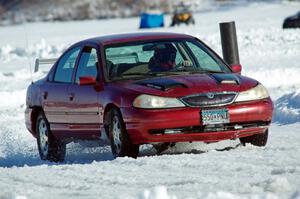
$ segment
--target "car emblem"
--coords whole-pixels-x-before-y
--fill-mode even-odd
[[[206,94],[207,98],[212,99],[214,98],[214,93],[208,93]]]

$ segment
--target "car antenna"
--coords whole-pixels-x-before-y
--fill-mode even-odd
[[[24,29],[26,44],[24,45],[26,45],[25,50],[25,54],[27,51],[27,58],[30,72],[31,82],[32,84],[33,82],[32,66],[32,65],[30,57],[29,46],[28,32],[27,29],[27,22],[26,20],[24,10],[25,12],[25,0],[23,3],[23,9],[24,11],[22,13],[23,29]]]

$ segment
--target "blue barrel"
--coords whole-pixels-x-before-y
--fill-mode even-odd
[[[156,14],[142,13],[141,16],[140,24],[140,28],[149,28],[164,27],[164,14]]]

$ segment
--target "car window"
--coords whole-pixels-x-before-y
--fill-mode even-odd
[[[70,50],[63,55],[59,61],[56,70],[54,80],[55,82],[70,83],[72,80],[72,75],[73,71],[76,61],[78,55],[80,50],[80,47],[78,47],[71,50]]]
[[[189,42],[186,43],[193,52],[198,63],[202,69],[210,70],[215,71],[221,71],[221,67],[219,63],[215,62],[217,61],[213,59],[212,56],[208,55],[208,53],[203,50],[193,43]]]
[[[79,82],[79,78],[85,76],[93,77],[97,78],[97,62],[98,58],[97,55],[97,51],[95,48],[87,47],[85,48],[84,48],[81,54],[79,62],[77,71],[76,72],[76,77],[75,79],[78,84]]]
[[[131,64],[138,63],[148,63],[154,53],[154,49],[152,50],[146,50],[148,51],[143,50],[144,45],[135,45],[131,46],[117,47],[107,49],[106,52],[107,59],[108,59],[114,63],[112,64],[129,63],[133,63]],[[184,60],[178,50],[176,56],[176,64],[178,64]],[[173,47],[177,48],[177,45]]]
[[[136,78],[148,78],[152,75],[153,76],[161,75],[159,76],[179,74],[187,72],[200,73],[208,73],[215,72],[217,73],[230,72],[226,65],[212,52],[202,44],[196,40],[169,40],[163,41],[159,40],[157,41],[150,41],[138,43],[126,43],[115,46],[109,46],[105,48],[106,68],[108,79],[113,80]]]
[[[128,63],[148,62],[148,60],[152,57],[153,53],[154,52],[144,52],[142,48],[143,48],[143,45],[135,45],[131,46],[108,48],[106,51],[107,60],[108,58],[113,64]]]

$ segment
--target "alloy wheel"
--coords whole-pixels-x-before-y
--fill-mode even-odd
[[[49,147],[48,130],[46,122],[44,119],[41,119],[39,123],[38,130],[39,128],[39,136],[40,148],[42,153],[44,157],[46,157],[48,153]]]
[[[114,116],[113,119],[112,129],[113,139],[115,151],[116,154],[119,154],[121,150],[121,143],[122,145],[121,140],[121,124],[119,118],[116,116]]]

